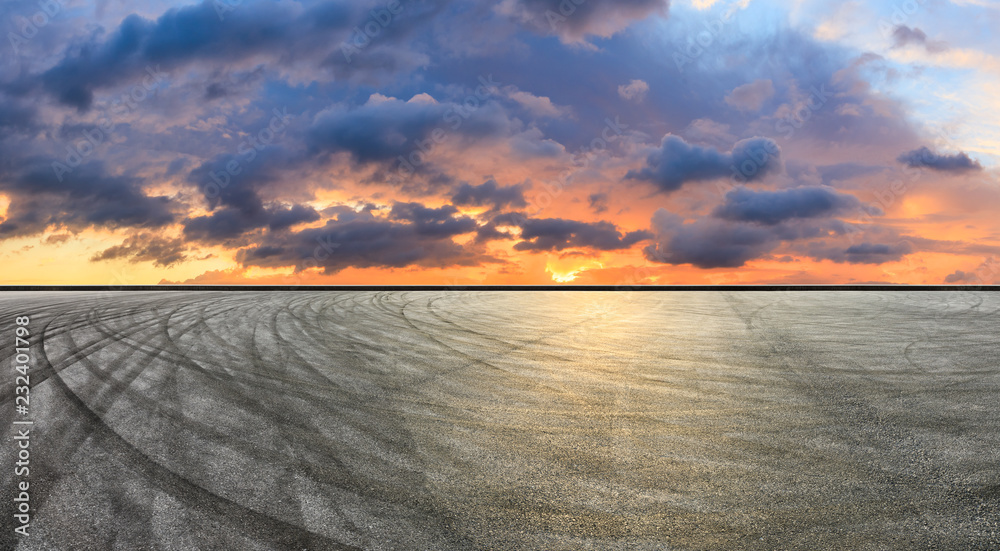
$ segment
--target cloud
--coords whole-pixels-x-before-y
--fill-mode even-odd
[[[850,234],[856,239],[878,234],[884,230],[873,225],[855,226],[833,218],[813,218],[814,207],[806,207],[805,211],[799,210],[809,203],[789,196],[784,199],[791,210],[784,209],[785,219],[777,222],[771,213],[753,208],[754,200],[748,203],[751,208],[733,209],[737,213],[754,221],[706,217],[687,222],[680,216],[661,208],[655,213],[651,222],[655,236],[654,243],[644,249],[645,258],[653,262],[672,264],[691,264],[702,269],[743,267],[749,261],[766,257],[785,243],[818,260],[827,259],[835,262],[859,264],[877,264],[897,260],[913,251],[913,246],[906,241],[888,244],[866,242],[851,244],[845,237]]]
[[[618,88],[618,95],[625,100],[640,103],[644,101],[649,89],[649,84],[642,80],[635,79],[626,85],[620,85]]]
[[[976,283],[980,282],[978,277],[973,273],[968,273],[961,270],[956,270],[956,271],[946,276],[944,282],[948,284],[963,283]]]
[[[104,39],[102,34],[96,34],[86,42],[68,50],[63,59],[39,76],[31,76],[62,103],[84,110],[91,106],[95,89],[110,87],[127,81],[143,79],[148,68],[171,70],[202,60],[232,63],[258,55],[279,52],[287,58],[324,46],[332,31],[349,29],[353,20],[349,4],[335,2],[316,4],[305,10],[297,9],[292,3],[249,1],[222,14],[216,10],[232,6],[213,0],[205,0],[199,4],[171,9],[154,21],[133,14],[123,19],[117,28]]]
[[[267,235],[257,244],[238,251],[237,260],[244,266],[275,267],[294,267],[296,271],[318,267],[326,274],[332,274],[349,267],[396,267],[418,266],[425,267],[476,266],[486,263],[495,263],[500,261],[473,248],[460,245],[451,240],[455,236],[475,231],[476,223],[467,217],[456,217],[454,207],[430,208],[414,203],[395,204],[388,217],[375,217],[368,208],[358,212],[346,207],[333,208],[336,216],[321,227],[305,229],[301,231]]]
[[[533,115],[539,117],[557,118],[570,116],[572,112],[569,108],[555,105],[549,97],[542,97],[520,90],[514,86],[510,86],[503,88],[506,96],[521,106]]]
[[[156,266],[167,267],[180,263],[187,259],[186,253],[187,247],[183,239],[179,238],[169,239],[142,233],[128,237],[122,244],[104,250],[92,256],[90,260],[94,262],[117,259],[127,259],[130,263],[151,262]]]
[[[768,79],[761,79],[753,82],[739,86],[730,92],[724,99],[727,104],[743,111],[759,111],[766,100],[774,96],[775,91],[772,81]]]
[[[686,224],[681,217],[660,208],[653,216],[652,223],[655,234],[655,242],[644,249],[645,258],[653,262],[672,264],[691,264],[702,269],[740,267],[750,260],[766,255],[780,244],[780,240],[771,229],[755,225],[733,223],[706,218]]]
[[[983,285],[1000,283],[1000,263],[995,255],[984,260],[974,271],[965,272],[967,271],[957,270],[945,278],[944,282],[950,284],[955,284],[962,283]]]
[[[142,179],[124,175],[109,175],[103,162],[95,161],[82,164],[65,173],[58,174],[54,171],[50,160],[33,159],[24,162],[21,166],[11,168],[12,161],[0,164],[0,191],[11,199],[5,217],[0,226],[0,239],[41,233],[51,226],[64,226],[75,231],[95,227],[112,229],[124,227],[157,228],[170,224],[174,220],[173,203],[168,196],[149,196],[142,190]]]
[[[284,230],[296,224],[319,221],[320,215],[311,206],[295,205],[289,207],[278,205],[265,206],[261,203],[248,203],[241,207],[225,207],[215,210],[209,215],[190,218],[184,221],[184,235],[187,239],[211,243],[220,243],[238,238],[251,231],[266,228],[273,232]]]
[[[524,161],[537,158],[547,158],[554,159],[566,153],[565,146],[551,139],[545,138],[541,130],[537,128],[532,128],[511,137],[507,142],[513,155],[512,161]]]
[[[591,209],[595,214],[599,214],[608,210],[607,204],[609,197],[607,193],[593,193],[588,196],[589,205]]]
[[[912,168],[927,168],[937,171],[959,173],[982,170],[982,165],[970,158],[965,152],[960,152],[953,155],[947,155],[936,153],[925,146],[918,149],[904,153],[897,158],[898,161]]]
[[[409,203],[397,203],[393,205],[389,217],[392,220],[410,222],[416,235],[442,238],[455,236],[469,233],[475,230],[478,226],[474,220],[466,216],[455,216],[460,211],[451,204],[436,208],[429,208],[419,203],[411,202]]]
[[[721,123],[708,119],[696,119],[689,124],[682,133],[689,139],[704,144],[713,145],[721,147],[725,147],[737,141],[737,137],[730,133],[731,128],[729,124]]]
[[[301,156],[291,153],[283,148],[272,145],[259,149],[243,144],[237,153],[227,153],[218,155],[203,163],[189,172],[187,176],[188,184],[197,188],[202,194],[212,210],[220,206],[232,207],[248,212],[259,210],[263,207],[263,201],[260,197],[260,190],[283,180],[287,170],[302,162]]]
[[[911,28],[905,25],[899,25],[893,30],[894,48],[899,48],[911,45],[915,45],[922,46],[929,53],[939,53],[948,50],[948,44],[944,42],[928,40],[926,34],[918,28]]]
[[[726,193],[725,202],[712,212],[715,217],[733,221],[752,222],[768,225],[774,225],[791,219],[827,217],[861,208],[861,202],[854,196],[840,193],[832,188],[816,186],[794,188],[776,191],[754,191],[741,187]]]
[[[265,227],[268,223],[268,214],[264,208],[253,210],[244,210],[226,207],[215,211],[212,214],[190,218],[184,222],[183,232],[187,239],[211,243],[223,242],[240,237],[247,232],[259,228]]]
[[[36,128],[36,121],[37,111],[34,106],[0,95],[0,132],[6,133],[10,131],[28,131]]]
[[[652,233],[642,230],[630,232],[623,235],[613,223],[602,221],[590,223],[563,219],[549,218],[551,219],[525,219],[520,224],[522,241],[514,245],[514,249],[520,251],[561,251],[568,248],[587,248],[606,251],[626,249],[639,242],[653,237]]]
[[[565,43],[582,42],[587,35],[609,37],[629,26],[633,21],[643,19],[654,13],[666,15],[670,0],[504,0],[496,8],[498,12],[511,17],[529,29],[540,34],[551,34],[559,36]]]
[[[844,247],[833,247],[822,245],[815,245],[808,250],[811,257],[818,259],[826,259],[839,263],[862,264],[881,264],[887,262],[900,260],[904,256],[915,251],[913,245],[905,240],[894,243],[875,243],[865,242]]]
[[[186,238],[209,243],[220,243],[238,238],[251,231],[264,228],[274,231],[280,231],[297,224],[318,221],[321,216],[312,207],[294,204],[290,206],[275,201],[267,202],[261,197],[262,191],[269,193],[268,188],[284,179],[290,168],[299,162],[299,157],[277,146],[268,146],[258,150],[249,146],[240,153],[219,155],[190,171],[187,178],[188,185],[196,186],[203,195],[211,211],[208,215],[192,217],[184,221],[184,234]],[[232,167],[237,168],[237,173],[233,174]]]
[[[44,243],[48,245],[56,245],[64,243],[68,241],[73,237],[72,234],[64,233],[66,234],[54,234],[50,235],[45,239]]]
[[[648,155],[645,168],[628,171],[625,178],[651,182],[664,192],[675,191],[688,182],[705,181],[734,176],[738,181],[755,181],[781,169],[780,147],[770,138],[756,137],[736,142],[731,152],[725,153],[712,148],[689,144],[676,135],[668,134],[663,139],[659,148]]]
[[[349,56],[343,51],[357,40],[359,29],[371,21],[370,3],[335,0],[302,3],[249,0],[233,3],[216,0],[203,0],[196,4],[169,9],[154,21],[132,13],[123,19],[116,28],[106,33],[101,29],[66,49],[60,60],[39,74],[25,75],[9,87],[26,94],[40,88],[64,104],[85,111],[93,104],[95,91],[143,81],[148,71],[182,74],[180,69],[193,68],[185,76],[195,74],[207,65],[229,70],[243,64],[256,63],[290,69],[301,61],[309,62],[312,78],[347,80],[358,74],[386,74],[425,64],[427,58],[400,43],[444,8],[449,2],[442,0],[409,0],[406,9],[380,30],[376,40],[359,55]],[[214,80],[202,84],[202,98],[209,101],[227,95],[232,88]]]
[[[493,210],[499,210],[506,207],[521,208],[527,206],[523,191],[523,186],[519,185],[501,187],[495,180],[491,179],[478,186],[473,186],[465,182],[456,189],[451,199],[453,205],[468,206],[491,206]]]
[[[348,152],[357,163],[396,161],[399,157],[422,164],[420,158],[425,156],[437,145],[454,133],[468,140],[500,135],[509,128],[509,121],[499,106],[492,102],[482,104],[477,101],[475,107],[449,103],[440,103],[416,96],[408,102],[375,94],[364,105],[356,108],[336,107],[319,113],[307,133],[307,145],[314,154]]]
[[[737,35],[720,36],[683,70],[670,57],[704,29],[688,17],[661,22],[669,3],[651,0],[502,0],[492,3],[415,0],[347,61],[341,48],[384,2],[245,0],[219,18],[216,8],[237,3],[196,0],[184,3],[119,6],[94,19],[93,10],[74,10],[30,42],[30,51],[0,61],[0,237],[113,229],[146,236],[143,242],[107,242],[91,251],[122,259],[171,257],[144,251],[178,234],[191,251],[210,244],[222,263],[239,253],[249,264],[306,268],[311,259],[330,274],[346,267],[488,266],[493,249],[527,278],[538,277],[533,251],[600,255],[602,262],[620,262],[624,255],[599,252],[645,249],[651,259],[706,267],[728,266],[786,255],[868,264],[899,257],[908,242],[915,250],[961,255],[971,241],[933,245],[885,229],[868,229],[848,241],[838,219],[864,210],[854,199],[888,187],[895,160],[936,170],[913,185],[966,198],[923,222],[935,224],[987,207],[991,198],[941,186],[952,172],[984,171],[967,185],[988,185],[987,157],[930,153],[912,122],[911,86],[900,87],[929,57],[923,49],[937,47],[918,29],[899,30],[891,60],[825,41],[780,21]],[[115,130],[87,159],[61,182],[41,177],[96,120],[104,103],[145,79],[147,67],[160,68],[170,79],[140,111],[115,116]],[[510,212],[526,210],[533,182],[559,181],[569,186],[557,218],[529,220]],[[286,107],[296,117],[277,141],[249,156],[234,145],[264,127],[260,114]],[[649,217],[657,207],[646,194],[678,190],[691,187],[664,200],[681,218],[637,233],[632,216]],[[731,179],[748,184],[712,203],[708,187]],[[308,206],[334,197],[352,204],[376,203],[357,212]],[[315,249],[324,229],[343,239],[339,253]],[[488,70],[501,82],[485,96],[470,95]],[[935,231],[900,218],[886,227]],[[969,214],[983,240],[997,231]],[[667,56],[650,54],[651,41],[662,41]],[[223,176],[234,161],[242,173]],[[624,176],[629,189],[613,190]],[[865,268],[838,271],[853,277]]]
[[[268,228],[272,231],[280,231],[301,223],[310,223],[320,220],[320,215],[313,207],[305,205],[299,205],[297,204],[287,208],[278,207],[271,210],[268,224]]]

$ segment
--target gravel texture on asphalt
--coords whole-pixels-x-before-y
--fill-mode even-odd
[[[1000,292],[436,292],[182,292],[6,292],[1,297],[0,422],[14,422],[14,316],[31,317],[31,536],[13,537],[14,429],[8,427],[0,455],[3,525],[0,548],[24,550],[354,549],[443,550],[485,549],[870,550],[1000,550]]]

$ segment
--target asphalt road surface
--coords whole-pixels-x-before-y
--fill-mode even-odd
[[[969,292],[221,292],[7,293],[0,296],[0,418],[7,433],[0,453],[1,549],[36,550],[342,549],[455,550],[473,549],[882,550],[1000,550],[1000,294]],[[31,380],[30,536],[14,538],[15,454],[13,362],[14,316],[29,315],[33,354]]]

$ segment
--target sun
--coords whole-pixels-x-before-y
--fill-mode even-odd
[[[585,270],[576,270],[568,272],[561,273],[552,271],[548,269],[546,271],[550,273],[552,280],[558,283],[568,283],[576,280],[580,272]]]
[[[564,260],[560,259],[554,259],[547,262],[545,271],[550,274],[553,281],[559,283],[569,283],[574,281],[578,278],[580,274],[594,268],[604,268],[603,264],[596,260],[591,260],[583,264],[579,264],[580,259],[576,258],[574,264],[570,264]]]

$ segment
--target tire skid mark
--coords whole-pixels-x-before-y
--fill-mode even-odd
[[[175,408],[163,409],[164,401],[150,396],[148,391],[139,391],[131,387],[131,381],[113,377],[111,369],[99,367],[86,356],[76,361],[83,366],[94,379],[103,383],[101,390],[111,394],[118,399],[126,398],[134,405],[141,406],[141,410],[175,422],[177,427],[196,434],[211,442],[220,442],[225,445],[239,450],[262,461],[276,461],[283,458],[281,455],[252,445],[217,429],[212,425],[185,416]],[[90,393],[82,392],[79,388],[74,390],[86,402],[97,404],[91,409],[103,419],[111,408],[103,404],[101,393],[96,397],[90,397]],[[111,364],[116,367],[136,350],[131,348],[126,350]],[[166,386],[166,381],[150,387],[150,391]],[[162,361],[163,365],[172,365]]]
[[[41,348],[42,339],[61,336],[75,330],[92,327],[91,321],[87,320],[71,322],[63,326],[52,328],[52,324],[55,319],[68,315],[72,315],[72,311],[49,319],[38,334],[45,336],[38,339],[32,348]],[[84,356],[101,347],[106,338],[99,337],[93,341],[86,344],[80,349],[75,352],[71,352],[69,356]],[[48,379],[51,374],[48,370],[40,370],[33,374],[29,386],[33,389]],[[135,326],[122,334],[126,337],[144,330],[155,323],[155,320],[151,320],[145,325]],[[4,397],[0,399],[0,407],[14,400],[11,392],[4,392]],[[7,385],[14,385],[10,382],[5,382],[0,388],[4,390]],[[126,313],[116,317],[126,317]],[[65,358],[56,363],[62,363]]]
[[[389,480],[372,479],[351,469],[337,457],[341,450],[317,445],[305,435],[284,434],[285,448],[290,449],[298,462],[296,467],[314,480],[350,491],[358,495],[419,510],[430,518],[440,518],[441,511],[428,508],[413,490],[414,481],[401,480],[393,486],[385,486]],[[250,359],[259,369],[268,369],[267,365],[288,366],[296,364],[310,374],[327,379],[309,361],[299,355],[290,344],[281,337],[277,321],[280,314],[293,311],[289,305],[284,309],[278,309],[270,319],[270,328],[261,326],[268,318],[262,315],[247,343],[243,343],[242,348],[251,352]],[[392,423],[393,433],[372,433],[378,427],[360,425],[343,418],[340,422],[370,437],[380,446],[403,456],[412,453],[412,444],[400,441],[399,434],[403,429],[399,421]],[[268,329],[281,349],[274,352],[281,360],[270,364],[266,362],[258,344],[258,334],[268,334]],[[353,397],[350,409],[366,415],[376,411],[390,414],[392,419],[398,417],[398,411],[381,408],[375,408],[370,404],[357,402],[357,397]],[[348,529],[357,534],[364,534],[364,527],[347,517]],[[423,476],[415,472],[407,474],[395,468],[398,473],[389,478]],[[298,379],[293,375],[281,377],[281,381],[297,383]],[[303,454],[312,458],[323,457],[322,461],[304,461]],[[306,419],[310,418],[307,411],[298,416]],[[311,397],[313,408],[320,404],[313,404],[319,397]],[[401,488],[411,488],[410,492],[399,492]],[[273,305],[266,305],[269,310]]]
[[[207,358],[201,357],[197,363],[199,372],[218,382],[229,382],[254,385],[265,389],[263,380],[279,380],[271,371],[257,370],[249,370],[244,367],[238,370],[223,368]],[[189,357],[190,349],[196,346],[204,346],[199,342],[195,342],[182,351],[180,344],[164,340],[163,345],[167,349],[162,349],[158,346],[150,346],[147,341],[138,341],[132,338],[133,334],[124,335],[113,330],[107,330],[105,334],[107,338],[114,339],[140,350],[148,354],[155,354],[176,360]],[[226,310],[215,313],[209,317],[202,316],[189,327],[180,332],[180,336],[192,332],[197,326],[207,326],[207,320],[213,318],[222,316],[240,307],[235,306]],[[239,347],[226,343],[233,351],[242,350]],[[240,378],[248,375],[252,376],[256,381]],[[305,385],[310,383],[298,381]],[[210,329],[209,334],[215,334]]]
[[[421,494],[414,491],[415,485],[424,485],[423,476],[420,472],[396,469],[397,474],[393,474],[392,479],[401,478],[395,485],[385,488],[377,487],[386,484],[389,480],[370,480],[352,489],[358,495],[372,494],[381,501],[395,504],[420,511],[427,518],[440,518],[442,511],[427,507],[422,500],[416,498]],[[279,355],[286,359],[280,364],[287,366],[296,365],[301,370],[305,370],[309,375],[329,381],[328,377],[314,367],[311,362],[300,356],[293,345],[281,336],[281,328],[285,324],[279,324],[278,320],[281,314],[287,314],[293,319],[293,307],[298,305],[288,301],[283,309],[276,309],[275,313],[270,319],[270,333],[280,348]],[[398,433],[406,431],[399,420],[391,424],[396,434],[385,434],[372,425],[362,426],[344,420],[349,426],[364,433],[375,441],[378,446],[405,457],[413,453],[413,443],[403,440]],[[302,455],[296,454],[300,468],[312,478],[330,484],[329,475],[319,472],[324,466],[319,462],[306,461]],[[370,404],[358,404],[353,408],[368,415],[374,410],[390,414],[390,419],[398,418],[399,412],[387,409],[372,408]],[[311,457],[336,457],[332,450],[304,450]],[[357,534],[364,534],[364,528],[351,519],[346,519],[350,529]],[[288,438],[287,445],[294,450],[296,446],[296,442]],[[409,492],[399,492],[399,487],[410,488]],[[308,306],[311,311],[315,311],[310,302]],[[256,340],[253,349],[257,349]]]
[[[399,307],[398,314],[415,331],[444,348],[466,359],[467,363],[452,368],[442,369],[408,383],[412,385],[423,385],[447,375],[451,375],[458,371],[467,369],[473,365],[482,365],[529,384],[529,386],[535,386],[548,389],[559,393],[566,392],[565,389],[558,389],[542,383],[537,379],[499,366],[484,359],[479,358],[446,343],[437,338],[429,331],[416,325],[405,313],[406,308],[410,306],[413,300]],[[508,354],[521,350],[567,332],[590,320],[585,320],[565,327],[560,330],[552,332],[524,342],[510,345],[504,353]],[[560,361],[571,361],[565,358],[553,356]]]
[[[255,381],[236,381],[232,379],[226,379],[222,382],[236,383],[225,386],[227,393],[226,399],[246,410],[265,418],[275,425],[292,432],[293,436],[303,445],[314,446],[311,438],[314,434],[313,429],[306,420],[285,415],[285,409],[281,404],[256,400],[241,389],[244,385],[269,391],[274,391],[273,385],[264,385]],[[355,492],[363,492],[367,485],[346,480],[338,475],[330,478],[340,488]],[[335,450],[323,447],[316,452],[329,455],[329,461],[338,467],[340,474],[349,472],[333,453]],[[297,389],[286,388],[283,393],[287,396],[298,396],[305,399],[316,400],[317,396]],[[178,356],[177,361],[187,363],[196,371],[200,369],[196,363],[184,356]],[[323,398],[329,408],[331,404],[328,395]],[[176,346],[172,342],[167,347]],[[271,378],[277,382],[281,379]],[[244,352],[249,349],[244,347]]]
[[[98,413],[94,410],[64,382],[58,372],[66,365],[57,369],[44,353],[43,341],[41,361],[52,373],[52,379],[56,386],[81,415],[86,424],[91,426],[89,437],[93,439],[95,444],[119,457],[123,462],[159,489],[189,506],[236,524],[259,539],[290,548],[299,548],[311,545],[329,549],[346,550],[357,548],[335,542],[305,529],[241,505],[192,482],[150,458],[107,425]]]

